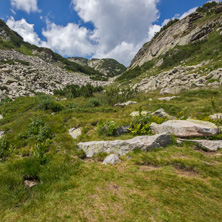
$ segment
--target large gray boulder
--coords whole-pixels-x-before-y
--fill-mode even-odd
[[[219,134],[220,130],[219,129],[215,124],[205,121],[189,119],[187,120],[170,120],[159,125],[155,123],[153,123],[149,126],[154,134],[158,134],[166,132],[179,137],[198,137],[211,136]]]
[[[111,155],[107,156],[103,162],[103,164],[107,165],[108,164],[112,164],[112,165],[116,163],[117,162],[121,162],[121,160],[119,158],[118,154],[109,154]]]
[[[209,151],[217,151],[218,149],[222,149],[222,141],[220,140],[216,141],[210,140],[188,140],[184,139],[179,141],[189,141],[193,142],[197,144],[201,147],[208,150]]]
[[[105,141],[98,141],[79,143],[78,146],[81,149],[85,152],[87,157],[91,157],[95,154],[101,152],[118,154],[121,156],[127,154],[127,153],[136,149],[140,149],[144,151],[148,151],[153,148],[165,147],[167,145],[172,143],[172,140],[170,134],[166,133],[161,134],[152,136],[139,136],[132,139],[126,140]]]

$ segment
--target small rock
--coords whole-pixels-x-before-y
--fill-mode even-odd
[[[4,116],[0,115],[0,120],[4,118],[2,117]]]
[[[131,113],[130,116],[135,117],[140,116],[140,112],[139,111],[135,111]],[[146,111],[142,111],[141,114],[143,116],[145,116],[151,113],[151,112]]]
[[[123,134],[126,134],[130,132],[129,130],[130,126],[129,125],[127,126],[122,126],[118,127],[116,131],[116,135],[119,136]]]
[[[34,181],[30,180],[24,180],[24,185],[27,187],[31,188],[37,185],[38,184]]]
[[[116,154],[112,154],[108,156],[107,156],[103,162],[103,164],[107,165],[108,164],[112,164],[112,165],[116,163],[117,162],[121,162],[121,160],[120,160],[118,155]]]
[[[171,101],[172,99],[179,98],[177,96],[174,96],[170,97],[158,98],[159,101]]]
[[[5,133],[4,131],[0,131],[0,140],[2,138]]]
[[[134,101],[128,101],[124,103],[120,103],[113,105],[115,106],[119,106],[123,107],[131,105],[138,103]]]
[[[210,115],[209,118],[214,121],[217,120],[222,119],[222,113],[215,113],[217,114]]]
[[[169,114],[164,111],[164,109],[160,109],[152,113],[152,115],[157,116],[162,118],[166,118],[172,120],[172,119],[176,119],[176,117],[173,117],[169,115]]]
[[[73,128],[69,129],[69,134],[74,138],[72,139],[77,139],[80,135],[81,137],[82,132],[81,128],[75,129],[77,128]]]

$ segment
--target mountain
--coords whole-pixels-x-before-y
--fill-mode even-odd
[[[89,83],[93,85],[104,85],[109,84],[108,78],[115,75],[119,74],[119,66],[121,71],[125,68],[116,61],[114,61],[114,64],[111,68],[112,60],[110,60],[109,65],[105,67],[110,71],[102,73],[104,69],[97,70],[87,64],[80,64],[63,57],[47,48],[38,47],[24,41],[20,35],[9,28],[4,21],[0,20],[0,94],[0,98],[4,98],[7,96],[11,98],[15,98],[19,96],[31,95],[37,92],[42,92],[48,94],[53,94],[54,89],[62,89],[67,85],[73,84],[80,85],[85,85]],[[101,67],[105,65],[105,59],[101,66]]]
[[[72,57],[67,59],[69,59],[69,60],[79,64],[83,66],[87,66],[92,68],[100,72],[105,74],[108,77],[113,77],[119,75],[125,71],[126,69],[126,67],[117,61],[113,59],[108,58],[100,59],[92,58],[94,59],[89,60],[85,58],[79,57]]]
[[[131,80],[130,86],[138,90],[147,92],[151,91],[160,90],[162,94],[176,94],[184,90],[200,88],[218,88],[222,82],[222,8],[222,3],[210,2],[197,9],[197,11],[180,20],[172,20],[157,33],[151,41],[144,44],[132,61],[130,66],[116,81],[124,83]]]

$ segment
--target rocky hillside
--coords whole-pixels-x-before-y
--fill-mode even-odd
[[[32,95],[34,93],[40,92],[48,94],[53,94],[54,89],[62,89],[67,85],[75,84],[78,85],[85,85],[89,83],[93,85],[104,85],[109,84],[112,79],[108,80],[106,73],[102,73],[88,66],[81,65],[71,61],[55,53],[51,50],[46,48],[40,48],[23,41],[23,38],[15,32],[10,29],[1,19],[0,22],[0,100],[6,97],[13,98],[20,96]]]
[[[168,51],[173,48],[177,46],[183,46],[196,41],[200,40],[204,40],[208,39],[210,33],[214,32],[216,26],[222,26],[222,19],[221,15],[222,9],[222,5],[218,5],[211,8],[210,4],[208,4],[210,9],[206,8],[206,12],[200,9],[181,20],[176,22],[166,29],[162,29],[159,33],[157,33],[151,41],[147,43],[141,48],[132,61],[130,67],[142,66],[145,63],[149,61],[164,55]],[[205,8],[206,5],[202,7]]]
[[[109,58],[101,59],[96,59],[96,58],[89,60],[85,58],[79,57],[72,57],[67,59],[69,59],[69,60],[79,64],[83,66],[87,66],[92,68],[100,72],[105,74],[108,77],[113,77],[119,75],[125,71],[126,69],[126,67],[117,61],[113,59],[107,59]]]
[[[139,91],[144,91],[146,92],[158,90],[163,94],[176,94],[184,90],[187,90],[201,88],[218,88],[222,83],[222,26],[222,5],[216,2],[212,2],[206,4],[195,12],[183,19],[171,21],[158,32],[151,41],[145,44],[132,61],[128,70],[124,72],[121,76],[117,78],[117,81],[122,83],[123,85],[130,80],[131,82],[130,86]]]

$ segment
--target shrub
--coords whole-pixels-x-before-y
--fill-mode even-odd
[[[91,99],[83,106],[86,108],[92,108],[96,107],[101,106],[101,101],[95,98]]]
[[[0,158],[5,158],[3,157],[7,156],[9,148],[9,144],[6,136],[3,136],[0,140]]]
[[[129,129],[133,135],[146,135],[151,133],[151,131],[150,127],[151,123],[156,122],[154,123],[160,124],[167,120],[166,118],[162,118],[157,116],[145,116],[139,115],[141,116],[136,117],[132,123],[131,121],[130,128],[131,129]]]
[[[116,132],[118,127],[116,123],[113,121],[106,120],[106,121],[99,122],[97,125],[97,131],[99,136],[116,136]]]
[[[50,110],[53,112],[58,112],[63,110],[65,108],[62,105],[57,102],[54,101],[50,98],[46,98],[41,101],[39,103],[37,107],[40,110],[45,110],[43,111]]]
[[[41,142],[45,141],[45,140],[50,138],[52,137],[52,133],[49,127],[44,124],[40,118],[33,118],[30,124],[29,123],[28,132],[28,137],[31,137],[35,139],[36,141]]]

